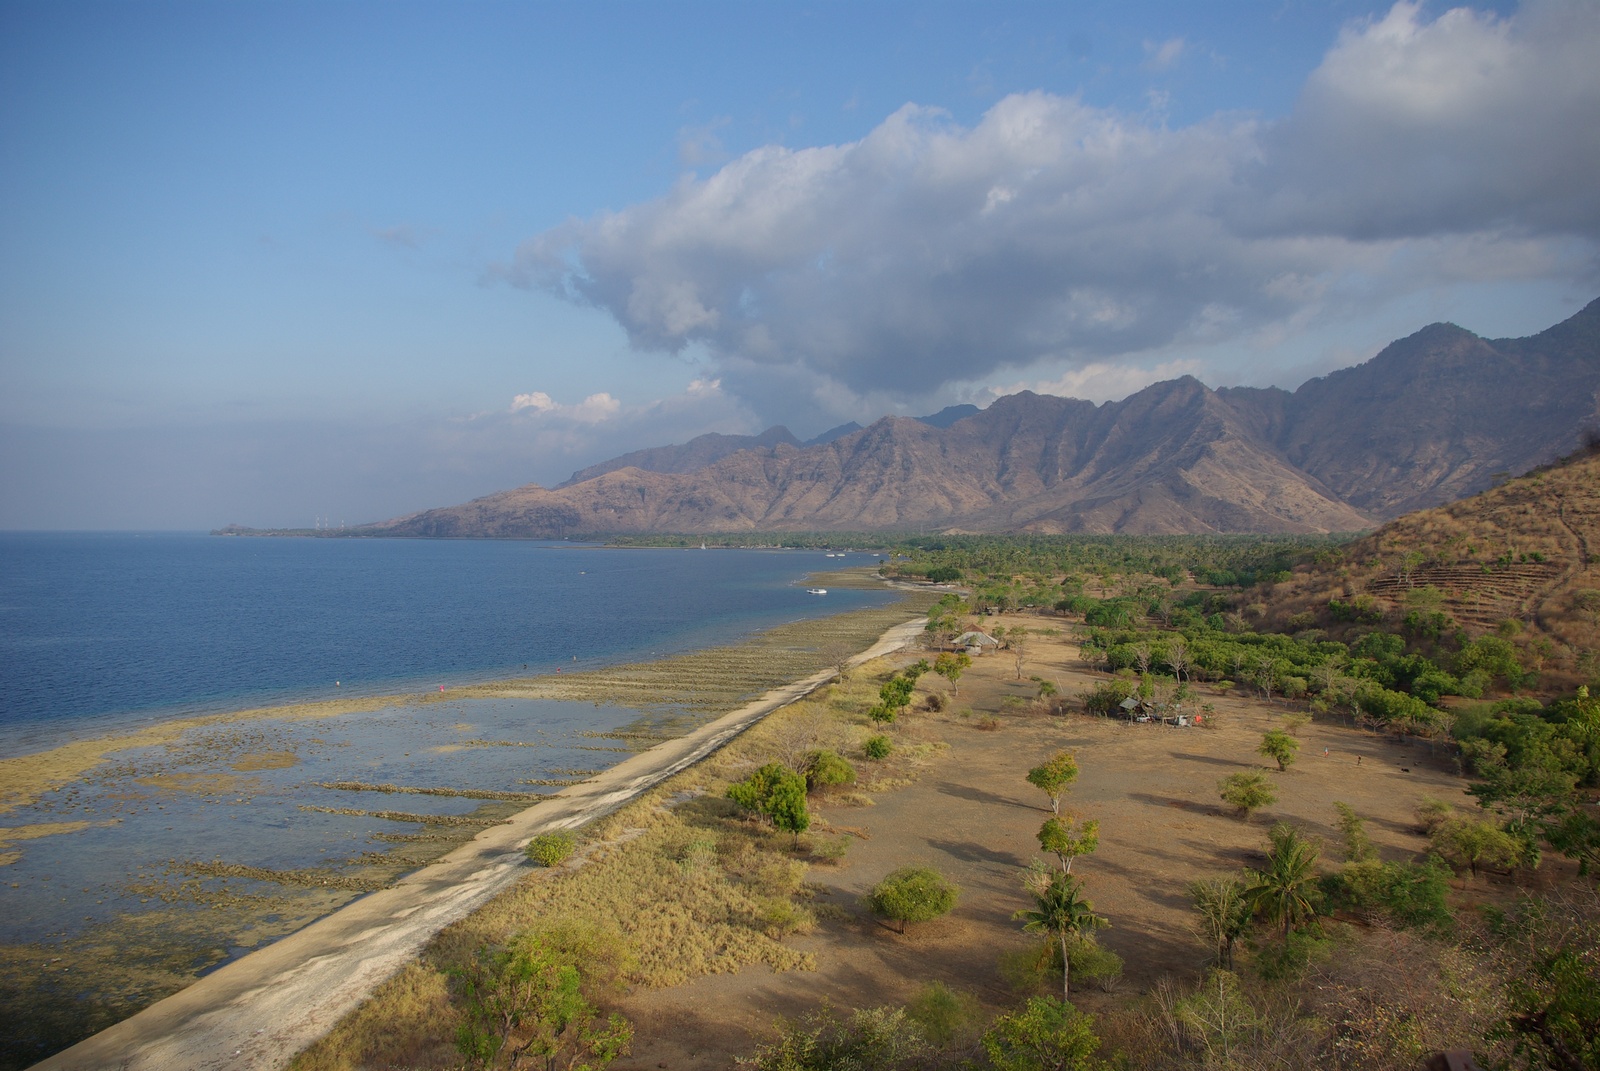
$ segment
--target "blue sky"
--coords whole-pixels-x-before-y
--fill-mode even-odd
[[[581,466],[638,447],[784,423],[803,438],[845,420],[917,414],[1026,388],[1105,400],[1182,373],[1212,384],[1297,385],[1441,318],[1491,337],[1532,334],[1600,296],[1600,5],[1574,0],[1453,9],[1440,4],[486,3],[0,3],[0,528],[189,528],[376,520],[533,481],[551,485]]]

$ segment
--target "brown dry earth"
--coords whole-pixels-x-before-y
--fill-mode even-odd
[[[902,741],[948,741],[910,786],[873,795],[873,807],[818,806],[819,818],[869,835],[853,841],[843,866],[812,868],[821,923],[813,934],[792,942],[817,957],[817,971],[778,974],[764,968],[702,978],[672,989],[633,991],[620,1006],[637,1027],[633,1055],[613,1064],[618,1071],[724,1069],[774,1035],[775,1019],[804,1015],[824,1004],[841,1009],[905,1003],[932,980],[974,995],[991,1014],[1019,1000],[997,970],[1000,953],[1032,944],[1011,915],[1030,904],[1019,880],[1038,848],[1035,835],[1048,813],[1046,797],[1024,780],[1028,769],[1062,747],[1075,750],[1081,773],[1063,808],[1101,822],[1100,850],[1074,865],[1097,911],[1112,921],[1099,940],[1125,959],[1125,977],[1116,992],[1074,991],[1074,1002],[1091,1011],[1139,994],[1164,975],[1190,975],[1202,968],[1207,950],[1193,933],[1187,883],[1263,862],[1268,827],[1289,820],[1324,841],[1327,865],[1337,865],[1334,800],[1345,801],[1368,820],[1368,832],[1386,859],[1410,858],[1426,845],[1412,814],[1426,795],[1466,804],[1463,781],[1442,753],[1335,725],[1313,724],[1299,729],[1300,760],[1283,774],[1255,751],[1263,733],[1296,712],[1251,698],[1199,697],[1216,705],[1216,729],[1177,728],[1001,709],[1005,696],[1035,697],[1039,675],[1071,699],[1106,677],[1085,666],[1069,641],[1034,637],[1019,681],[1013,657],[1003,652],[976,659],[943,714],[916,713],[894,732]],[[961,903],[946,919],[909,927],[904,937],[874,920],[860,905],[865,892],[891,870],[907,864],[930,864],[962,887]],[[1218,799],[1217,781],[1232,772],[1270,767],[1281,799],[1246,823]],[[1057,628],[1061,622],[1007,614],[1007,624]],[[977,727],[985,713],[999,717],[998,730]]]

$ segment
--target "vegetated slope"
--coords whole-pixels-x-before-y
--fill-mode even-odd
[[[1444,506],[1411,513],[1354,542],[1320,555],[1318,563],[1298,569],[1290,580],[1274,587],[1266,602],[1267,623],[1281,630],[1317,626],[1339,635],[1379,627],[1400,630],[1464,628],[1470,636],[1497,630],[1523,648],[1525,664],[1575,677],[1594,676],[1600,647],[1600,446],[1592,446],[1567,459],[1470,498]]]
[[[550,537],[601,533],[899,529],[1116,533],[1316,532],[1360,530],[1381,519],[1485,489],[1499,473],[1520,472],[1568,452],[1600,421],[1600,300],[1567,321],[1528,339],[1487,341],[1448,323],[1425,328],[1362,365],[1310,381],[1294,392],[1245,388],[1213,391],[1190,377],[1153,385],[1122,401],[1101,405],[1022,392],[976,412],[956,407],[920,420],[884,418],[870,427],[803,445],[781,427],[754,438],[709,435],[680,446],[641,451],[581,471],[554,491],[532,485],[362,529],[375,534]]]

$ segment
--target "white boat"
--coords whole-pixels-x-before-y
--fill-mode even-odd
[[[807,588],[807,592],[814,595],[823,595],[827,594],[827,589],[823,588]]]

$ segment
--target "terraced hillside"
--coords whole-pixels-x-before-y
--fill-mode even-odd
[[[1285,629],[1321,628],[1339,637],[1377,627],[1398,631],[1448,633],[1460,627],[1471,637],[1496,631],[1520,647],[1524,664],[1542,671],[1553,683],[1592,679],[1600,672],[1600,445],[1478,495],[1444,506],[1408,514],[1296,571],[1253,608],[1272,626]]]

